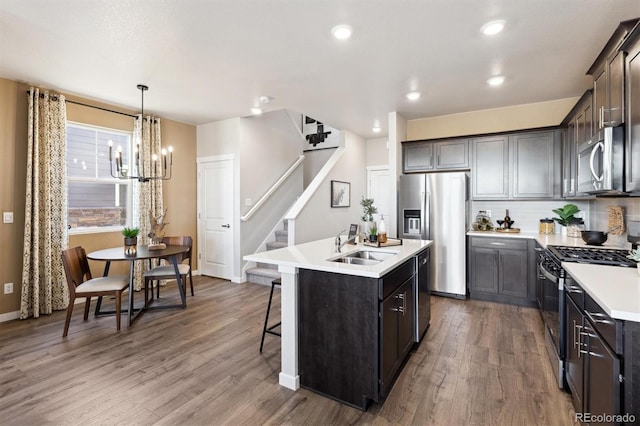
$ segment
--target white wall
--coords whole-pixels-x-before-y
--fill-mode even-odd
[[[295,243],[297,244],[335,236],[341,230],[348,229],[351,223],[360,223],[361,208],[359,202],[362,196],[366,194],[366,140],[348,131],[340,131],[343,135],[345,151],[341,158],[322,182],[318,190],[311,198],[295,220]],[[350,183],[350,208],[330,208],[330,185],[331,179]]]
[[[397,237],[397,192],[398,178],[402,173],[402,149],[401,142],[407,140],[407,120],[396,112],[391,112],[388,117],[389,139],[388,150],[389,162],[388,160],[391,185],[389,197],[391,204],[391,210],[395,216],[387,224],[389,237]]]
[[[304,168],[304,174],[303,185],[305,189],[307,187],[327,161],[333,154],[337,148],[324,149],[308,150],[304,152],[305,157],[303,166]]]
[[[388,138],[381,138],[371,139],[367,140],[366,146],[367,156],[367,166],[372,166],[389,165],[389,159]]]
[[[197,157],[202,157],[232,154],[239,154],[240,118],[229,119],[197,126],[196,136],[197,138]]]

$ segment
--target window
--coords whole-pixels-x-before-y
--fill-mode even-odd
[[[129,181],[113,178],[110,173],[109,150],[109,141],[113,142],[114,152],[121,147],[123,154],[123,163],[128,165],[132,133],[67,122],[67,148],[68,222],[71,233],[89,232],[93,230],[102,232],[110,228],[119,229],[124,226],[131,214],[132,187]]]

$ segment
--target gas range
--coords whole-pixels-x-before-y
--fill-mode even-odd
[[[615,266],[628,267],[636,267],[636,262],[626,258],[629,252],[628,250],[597,247],[578,247],[556,246],[546,246],[552,255],[560,262],[572,262]]]

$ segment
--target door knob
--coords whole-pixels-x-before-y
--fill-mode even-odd
[[[226,228],[230,228],[230,225],[228,224],[224,224],[226,225],[221,225],[221,227]]]

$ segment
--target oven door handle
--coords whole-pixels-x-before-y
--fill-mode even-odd
[[[558,277],[557,277],[545,269],[542,262],[539,264],[539,268],[541,272],[547,280],[551,281],[552,283],[557,284],[558,282]]]

